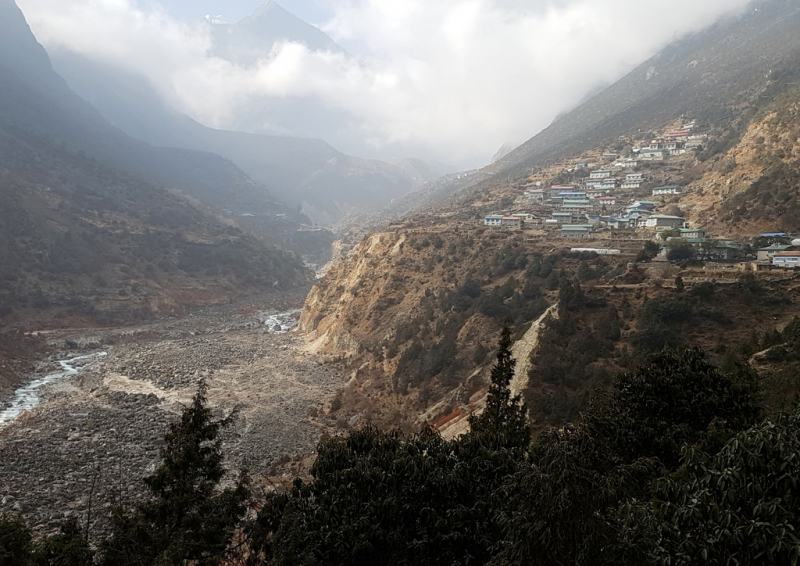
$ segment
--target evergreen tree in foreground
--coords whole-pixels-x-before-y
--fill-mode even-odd
[[[526,422],[525,409],[518,396],[512,399],[509,389],[515,363],[510,354],[511,334],[507,327],[502,334],[485,412],[471,421],[473,431],[450,442],[428,427],[408,439],[399,431],[384,432],[370,426],[344,437],[325,440],[318,447],[318,457],[311,471],[313,479],[308,485],[297,479],[291,493],[270,495],[250,532],[251,550],[248,564],[255,566],[346,566],[454,564],[486,564],[502,542],[501,517],[510,495],[503,488],[525,459],[530,435]]]
[[[76,519],[66,521],[60,525],[59,533],[49,537],[40,544],[33,554],[33,565],[38,566],[90,566],[94,564],[94,553],[84,533]]]
[[[514,377],[516,362],[512,357],[511,350],[512,341],[510,328],[506,325],[502,331],[496,357],[497,361],[491,371],[491,383],[488,394],[486,408],[480,416],[471,416],[469,420],[473,435],[485,436],[491,432],[495,445],[509,448],[514,447],[526,448],[530,442],[530,429],[527,422],[527,406],[522,402],[521,395],[511,396],[510,385]]]
[[[234,487],[219,491],[218,486],[226,474],[221,447],[220,430],[230,425],[234,415],[221,420],[213,420],[211,411],[206,405],[204,383],[190,405],[184,411],[179,421],[173,423],[165,437],[166,444],[161,451],[162,463],[144,482],[151,493],[149,500],[136,506],[131,510],[119,509],[114,513],[112,536],[101,544],[102,566],[155,566],[182,565],[187,561],[199,565],[219,564],[226,556],[236,527],[245,513],[249,493],[245,477],[238,479]]]
[[[624,533],[616,510],[628,502],[649,501],[651,483],[680,468],[682,450],[719,450],[730,438],[754,424],[758,416],[757,385],[749,372],[724,373],[708,361],[699,349],[661,352],[650,356],[635,371],[617,376],[610,394],[600,394],[592,401],[577,423],[543,431],[531,448],[528,462],[522,465],[510,484],[510,509],[504,522],[506,540],[500,552],[492,559],[491,566],[605,566],[610,565],[675,564],[681,545],[692,536],[697,547],[702,549],[712,528],[727,530],[726,517],[713,514],[722,507],[709,499],[700,484],[690,497],[673,496],[684,504],[683,516],[665,514],[655,519],[646,541],[632,530]],[[675,533],[690,533],[684,540],[677,535],[666,554],[645,544]],[[695,555],[686,564],[760,564],[764,562],[695,560]],[[693,523],[689,517],[702,512],[713,515],[718,524]],[[685,521],[688,526],[685,531],[663,529],[659,521],[666,523]],[[768,503],[757,494],[747,504],[758,505]],[[721,472],[720,487],[731,479]],[[676,476],[681,483],[687,479],[685,470]],[[647,555],[659,556],[659,561],[648,562]],[[733,492],[719,496],[732,498]],[[650,511],[646,505],[640,514]],[[742,484],[741,491],[751,489]]]
[[[31,532],[23,522],[17,518],[3,514],[0,518],[0,566],[28,566],[33,564],[32,557],[32,552],[33,548]]]

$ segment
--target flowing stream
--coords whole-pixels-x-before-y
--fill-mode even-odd
[[[284,334],[295,328],[298,323],[298,316],[301,312],[301,309],[290,311],[270,314],[262,312],[260,318],[269,331],[274,334]]]
[[[24,413],[38,406],[40,401],[38,390],[44,386],[79,374],[83,368],[94,361],[107,355],[107,352],[99,352],[59,361],[62,371],[35,380],[16,390],[10,406],[0,413],[0,429]]]

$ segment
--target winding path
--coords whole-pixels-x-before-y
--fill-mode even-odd
[[[543,324],[548,317],[558,318],[558,302],[546,310],[531,326],[524,336],[511,347],[512,356],[517,362],[515,368],[515,373],[510,385],[511,395],[515,396],[519,394],[524,390],[528,383],[528,374],[530,367],[530,357],[532,353],[538,345],[540,333]]]

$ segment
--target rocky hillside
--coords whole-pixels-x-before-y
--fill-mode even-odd
[[[745,108],[763,94],[772,77],[771,73],[796,72],[800,58],[800,38],[796,33],[800,20],[800,8],[793,0],[767,0],[753,4],[747,14],[739,18],[721,21],[717,25],[673,44],[637,68],[624,78],[563,117],[498,163],[500,169],[513,169],[565,152],[574,153],[597,146],[608,140],[639,130],[655,129],[678,116],[685,115],[712,122],[729,120],[732,114]]]
[[[227,296],[259,289],[286,288],[307,283],[310,275],[294,255],[270,248],[179,195],[119,171],[102,166],[90,158],[49,145],[36,138],[12,136],[0,128],[0,217],[0,257],[2,261],[0,291],[7,321],[11,311],[58,307],[67,315],[83,316],[105,323],[162,313],[209,301],[227,300]]]
[[[90,106],[75,95],[52,69],[44,49],[36,42],[13,0],[0,1],[0,216],[0,300],[3,322],[22,320],[35,325],[36,311],[57,309],[58,315],[95,323],[119,322],[176,310],[256,290],[306,285],[311,275],[299,258],[244,233],[235,222],[218,217],[214,210],[200,202],[200,196],[228,191],[239,195],[238,187],[250,187],[253,200],[275,202],[232,164],[217,156],[182,150],[163,151],[126,136],[102,119]]]
[[[340,358],[351,370],[351,380],[329,409],[347,422],[367,421],[414,430],[428,421],[450,436],[465,431],[466,417],[482,408],[495,344],[502,324],[512,324],[519,372],[513,390],[524,395],[537,428],[574,420],[594,392],[605,387],[616,374],[634,366],[641,357],[666,346],[699,345],[718,363],[730,365],[749,359],[761,341],[791,322],[800,289],[794,274],[767,274],[757,277],[724,270],[709,277],[707,272],[657,262],[630,269],[642,243],[628,240],[581,241],[580,246],[621,247],[621,255],[604,256],[591,252],[571,252],[568,242],[526,237],[519,233],[489,230],[460,221],[441,226],[371,234],[314,286],[306,301],[298,329],[305,334],[310,351]],[[766,368],[764,390],[777,408],[796,390],[796,382],[787,380],[785,368]]]
[[[800,116],[798,105],[800,89],[795,86],[780,89],[779,95],[768,97],[742,126],[741,132],[733,135],[735,142],[730,149],[701,164],[700,178],[688,185],[687,193],[678,203],[697,224],[721,234],[754,236],[766,232],[799,233],[800,227]]]
[[[311,292],[300,324],[313,350],[346,357],[354,374],[340,401],[342,411],[412,428],[427,420],[453,433],[463,430],[465,415],[480,408],[490,351],[503,321],[512,321],[525,374],[515,390],[524,393],[537,423],[559,424],[574,418],[594,391],[645,353],[669,345],[700,344],[722,364],[750,360],[754,347],[790,322],[798,290],[793,274],[744,276],[740,272],[679,270],[665,262],[632,268],[645,236],[607,233],[572,243],[539,230],[494,230],[481,227],[484,214],[522,210],[524,186],[576,183],[589,174],[575,165],[586,161],[599,169],[608,151],[627,155],[660,133],[692,120],[704,134],[702,147],[660,163],[639,164],[648,181],[638,188],[618,193],[625,203],[649,197],[655,185],[681,185],[683,194],[658,200],[663,209],[721,236],[751,237],[766,231],[797,231],[800,206],[797,83],[800,66],[800,10],[793,1],[771,0],[740,18],[728,20],[672,46],[487,169],[442,184],[423,195],[427,206],[366,237]],[[770,385],[777,400],[795,390],[782,376]],[[618,256],[569,251],[572,246],[621,250]],[[550,319],[540,317],[557,304]]]
[[[432,227],[371,234],[314,286],[306,301],[299,328],[306,334],[312,352],[346,357],[353,370],[353,377],[341,400],[348,412],[386,424],[403,424],[413,429],[423,422],[449,414],[475,396],[482,398],[485,382],[480,369],[491,363],[491,352],[504,320],[513,322],[518,339],[524,335],[530,325],[557,302],[561,279],[578,269],[580,262],[576,254],[555,252],[549,243],[526,241],[524,237],[507,232],[494,232],[456,221],[443,230]],[[612,263],[596,257],[590,260],[594,269],[612,277],[620,274],[625,265],[618,258]]]

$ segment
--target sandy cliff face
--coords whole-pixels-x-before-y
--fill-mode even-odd
[[[307,299],[299,324],[300,331],[307,335],[309,341],[308,350],[318,353],[352,356],[359,354],[365,340],[377,338],[363,328],[366,315],[374,311],[379,302],[391,293],[392,289],[387,284],[387,268],[396,259],[402,256],[405,235],[378,233],[368,237],[352,252],[329,271],[325,279],[314,286]]]

